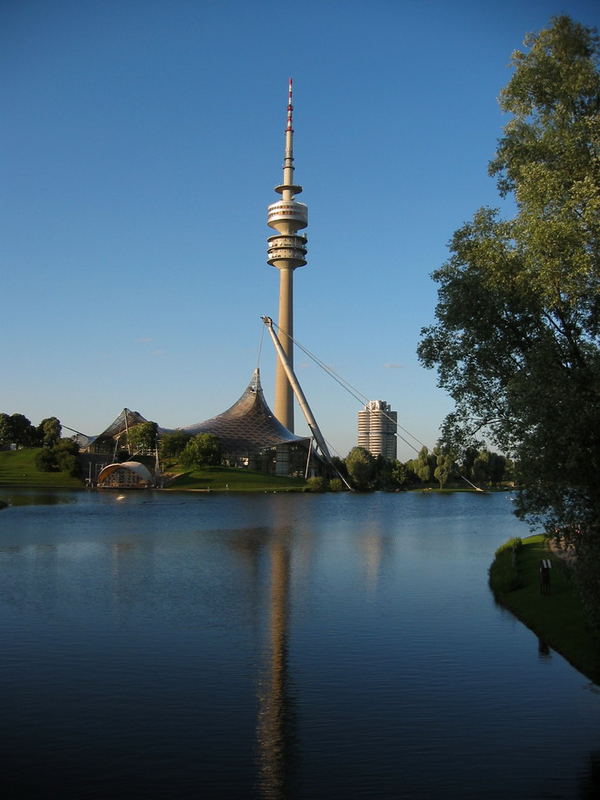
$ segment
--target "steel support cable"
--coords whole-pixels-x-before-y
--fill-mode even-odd
[[[359,402],[366,405],[369,399],[339,375],[301,344],[288,336],[299,348],[352,396]],[[403,431],[409,436],[419,443],[422,447],[426,445],[410,432],[402,426],[388,414],[384,411],[380,410],[381,415],[395,426]],[[401,435],[396,431],[395,435],[408,446],[418,453],[419,449],[411,442]]]
[[[301,350],[319,366],[350,394],[359,402],[364,403],[368,402],[368,398],[335,372],[310,351],[298,342],[289,334],[285,333],[288,339]],[[424,447],[427,446],[406,429],[401,426],[394,420],[383,412],[382,412],[385,417],[399,428]],[[420,451],[414,445],[396,432],[397,438],[401,439],[404,443],[418,453]],[[459,473],[460,478],[479,492],[484,491],[473,483],[463,475]],[[279,327],[272,321],[272,326]]]
[[[264,324],[261,324],[261,332],[259,340],[259,345],[257,357],[257,369],[260,369],[260,364],[262,352],[263,343],[264,339],[265,328]]]
[[[355,387],[339,375],[314,354],[291,336],[283,331],[273,322],[273,326],[277,328],[279,333],[283,333],[287,338],[310,358],[355,399],[362,404],[368,403],[368,398]],[[381,411],[382,415],[423,447],[427,446],[409,431],[399,424],[392,418],[383,411]],[[411,442],[406,439],[398,433],[395,435],[408,446],[418,453],[419,449]]]
[[[365,405],[368,401],[368,397],[361,392],[338,374],[322,361],[314,354],[288,334],[284,334],[298,347],[318,365],[359,402]],[[379,411],[383,416],[403,431],[422,446],[426,446],[422,441],[392,418],[384,411]],[[404,442],[418,452],[416,447],[398,434],[395,434]]]
[[[344,379],[339,376],[316,356],[292,337],[286,334],[291,341],[297,346],[318,365],[356,399],[362,403],[368,402],[368,398]],[[424,447],[427,446],[415,436],[397,423],[388,415],[383,412],[381,412],[386,419],[395,424],[402,430]],[[485,491],[473,483],[467,478],[459,473],[460,478],[479,492]],[[404,443],[418,453],[419,451],[414,445],[398,433],[396,433],[397,438],[401,439]]]

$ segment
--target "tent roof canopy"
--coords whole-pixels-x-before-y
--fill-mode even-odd
[[[260,371],[256,369],[248,386],[237,402],[224,412],[203,422],[182,428],[185,432],[194,435],[202,433],[211,433],[219,438],[224,451],[235,451],[246,450],[255,451],[285,444],[306,443],[310,438],[297,436],[284,427],[276,418],[266,402],[260,381]]]
[[[219,438],[224,453],[255,453],[281,445],[292,445],[298,443],[307,443],[311,438],[295,435],[281,424],[276,418],[266,402],[260,380],[260,372],[257,368],[253,373],[250,383],[236,403],[222,413],[203,422],[176,429],[158,427],[158,435],[179,430],[191,435],[210,433]],[[99,440],[114,439],[125,433],[127,429],[144,422],[149,421],[138,412],[124,408],[111,424],[99,435],[91,437],[80,436],[80,446],[88,448]]]

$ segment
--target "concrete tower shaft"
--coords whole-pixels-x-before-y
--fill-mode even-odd
[[[289,362],[293,365],[293,270],[306,264],[307,242],[307,235],[297,233],[308,225],[308,209],[306,205],[295,200],[295,195],[301,193],[302,187],[294,183],[292,78],[289,83],[283,171],[283,183],[275,188],[282,198],[268,206],[267,224],[279,233],[268,238],[268,263],[280,270],[279,316],[278,323],[282,344]],[[290,431],[294,430],[293,392],[283,368],[278,359],[276,366],[275,395],[274,411],[278,420]]]

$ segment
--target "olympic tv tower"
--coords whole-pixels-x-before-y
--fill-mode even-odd
[[[280,270],[279,318],[278,323],[280,340],[289,362],[293,367],[293,274],[295,269],[306,264],[307,238],[305,234],[298,234],[299,230],[308,227],[308,205],[295,201],[294,196],[302,191],[302,187],[294,183],[292,82],[290,77],[289,87],[282,184],[274,188],[281,195],[281,199],[268,206],[267,224],[279,233],[268,238],[268,263]],[[294,426],[293,392],[282,365],[277,358],[275,382],[275,416],[289,430],[293,432]]]

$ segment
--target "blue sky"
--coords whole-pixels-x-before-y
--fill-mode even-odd
[[[497,94],[510,78],[509,58],[528,32],[544,28],[552,15],[567,13],[589,26],[600,22],[595,2],[559,0],[511,0],[483,3],[472,0],[306,0],[301,3],[228,0],[0,0],[1,208],[2,333],[0,411],[25,413],[35,424],[50,414],[83,433],[98,433],[126,406],[169,428],[198,422],[225,410],[243,392],[257,363],[263,328],[260,315],[277,316],[278,272],[266,264],[266,206],[277,199],[272,187],[280,183],[288,76],[294,76],[295,174],[309,208],[309,264],[295,272],[295,337],[368,397],[390,401],[404,427],[432,447],[452,401],[436,387],[436,375],[419,367],[415,352],[420,329],[432,321],[437,295],[429,274],[445,261],[450,235],[482,205],[501,204],[486,169],[505,121],[497,105]],[[357,403],[300,353],[295,368],[326,438],[342,456],[355,444]],[[260,362],[264,388],[272,405],[274,356],[270,340],[264,338]],[[409,459],[413,452],[401,443],[398,456]],[[297,410],[297,432],[307,430]]]

